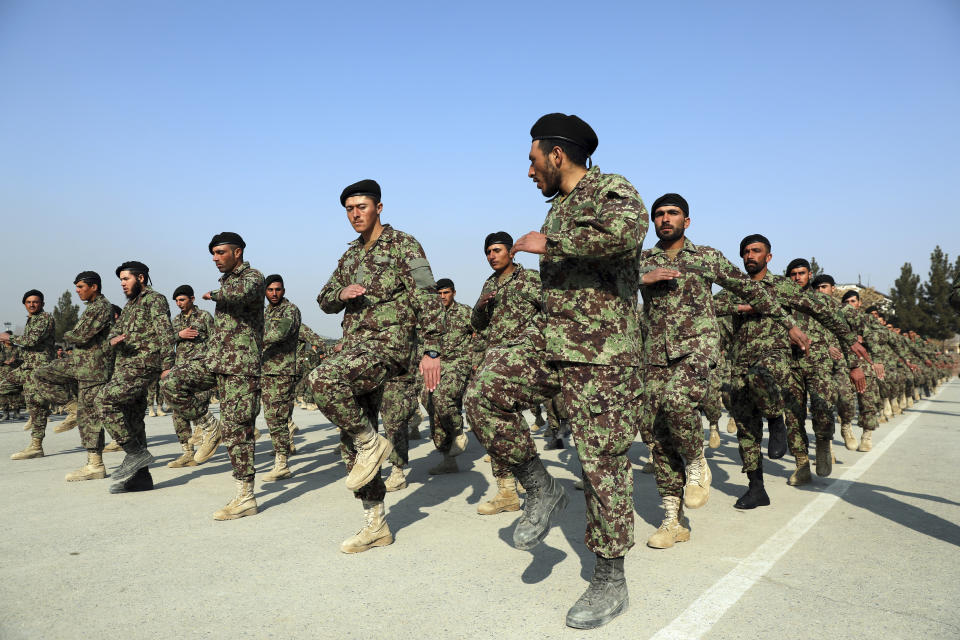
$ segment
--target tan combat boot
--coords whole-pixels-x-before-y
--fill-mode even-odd
[[[686,484],[684,488],[683,502],[686,507],[692,509],[700,508],[706,504],[709,498],[710,485],[712,477],[708,463],[701,450],[699,458],[686,465]]]
[[[354,436],[354,446],[356,450],[356,457],[352,468],[346,479],[346,485],[349,491],[356,491],[367,484],[379,473],[383,463],[394,449],[391,442],[376,432],[370,425]]]
[[[168,463],[168,468],[179,468],[196,466],[197,464],[194,458],[195,455],[194,446],[189,442],[181,444],[183,452],[178,458]]]
[[[157,414],[154,408],[151,406],[149,409],[149,417],[157,417]]]
[[[28,419],[24,426],[23,430],[28,431],[32,430],[33,426],[33,416],[29,415]]]
[[[403,466],[394,464],[392,468],[391,473],[385,482],[386,491],[391,492],[406,488],[407,484],[403,471]]]
[[[848,424],[841,424],[841,435],[847,449],[850,450],[855,450],[857,447],[857,441],[852,432],[852,425]]]
[[[190,444],[195,446],[202,443],[203,436],[203,432],[202,425],[198,423],[195,423],[193,433],[190,437],[188,441]]]
[[[380,547],[389,545],[393,543],[393,537],[386,522],[384,505],[382,501],[377,502],[365,500],[362,501],[365,514],[365,526],[358,533],[344,541],[339,549],[344,553],[359,553],[374,547]]]
[[[222,432],[221,425],[218,419],[208,413],[205,417],[203,425],[203,437],[202,442],[195,454],[194,459],[197,464],[202,464],[211,458],[216,451],[222,440]]]
[[[881,411],[879,411],[877,415],[878,423],[883,424],[888,422],[889,421],[887,416]]]
[[[42,447],[42,440],[37,438],[32,438],[30,444],[23,450],[11,455],[11,460],[19,460],[43,457],[44,453]]]
[[[520,509],[520,500],[517,490],[517,484],[516,479],[512,476],[504,478],[497,478],[498,492],[491,500],[480,504],[477,509],[477,513],[481,515],[492,515],[506,511],[516,511]]]
[[[122,447],[114,440],[105,446],[103,450],[105,452],[122,452]]]
[[[298,425],[291,419],[288,423],[288,429],[291,439],[295,434],[299,433],[300,429]]]
[[[872,430],[864,429],[862,433],[861,440],[859,446],[857,447],[857,451],[862,452],[867,452],[871,451],[872,447]]]
[[[454,457],[462,454],[467,449],[468,439],[465,433],[461,429],[459,431],[454,437],[449,451],[449,455]]]
[[[257,505],[253,492],[253,480],[245,480],[235,479],[237,494],[226,506],[213,514],[213,519],[221,521],[224,520],[230,520],[253,515],[258,512]]]
[[[721,443],[719,428],[718,424],[714,423],[709,425],[709,433],[708,446],[712,449],[716,449],[720,447]]]
[[[669,548],[678,542],[687,542],[690,538],[690,532],[685,518],[682,514],[681,499],[676,496],[665,496],[661,499],[664,512],[664,518],[658,530],[648,539],[647,544],[650,548],[663,549]]]
[[[318,410],[318,406],[317,404],[312,402],[308,402],[306,408],[306,410],[312,411],[316,411]]]
[[[77,425],[77,418],[78,404],[76,400],[71,400],[66,406],[68,413],[67,417],[54,428],[54,433],[60,433],[68,431],[76,427]]]
[[[641,472],[645,474],[653,474],[655,470],[654,464],[653,465],[652,459],[642,465]]]
[[[832,472],[833,457],[831,449],[832,440],[827,438],[816,437],[816,475],[823,477],[829,476]]]
[[[283,479],[289,478],[293,475],[288,466],[288,460],[286,455],[282,453],[276,453],[275,458],[274,465],[271,471],[266,474],[263,478],[263,482],[271,482]]]
[[[87,452],[87,463],[77,470],[66,475],[65,480],[69,482],[102,479],[106,477],[106,471],[101,454],[93,452]]]
[[[459,473],[459,468],[456,459],[452,455],[445,454],[442,461],[437,465],[429,469],[429,474],[433,475],[437,475],[453,473]]]
[[[738,427],[736,420],[731,416],[727,420],[726,427],[726,431],[731,434],[737,433]]]
[[[489,454],[487,454],[482,458],[483,462],[488,463],[490,463],[491,462],[491,458]]]
[[[164,411],[163,410],[162,405],[158,405],[156,412],[157,417],[164,417],[168,415],[168,413]]]
[[[788,480],[788,485],[793,486],[798,486],[808,484],[812,482],[809,458],[807,454],[802,453],[796,455],[796,469],[791,475]]]
[[[253,439],[255,443],[261,437],[261,433],[259,429],[255,426],[254,425],[253,432]]]
[[[890,398],[884,397],[883,400],[883,415],[889,420],[893,415]]]

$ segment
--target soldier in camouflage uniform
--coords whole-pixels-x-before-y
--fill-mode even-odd
[[[310,399],[310,392],[307,378],[309,374],[320,362],[326,355],[328,348],[325,340],[306,325],[301,323],[301,329],[298,335],[298,341],[297,370],[299,375],[297,387],[297,398],[302,401],[301,408],[305,409],[316,410],[316,406]],[[291,434],[297,433],[298,428],[291,419]],[[295,453],[295,446],[291,438],[291,453]]]
[[[487,260],[494,272],[484,283],[480,296],[472,311],[471,324],[479,338],[475,340],[474,375],[482,368],[487,354],[501,348],[505,349],[522,342],[524,333],[543,312],[543,291],[538,271],[526,268],[513,261],[510,251],[513,247],[513,238],[503,230],[487,235],[484,242],[484,249]],[[497,484],[497,493],[489,500],[478,505],[477,511],[481,516],[520,510],[520,503],[516,480],[509,466],[491,457],[492,472]]]
[[[213,317],[210,313],[197,307],[193,288],[189,285],[179,285],[171,297],[181,312],[173,319],[172,324],[176,339],[176,358],[175,365],[182,365],[191,360],[204,360],[206,353],[206,347],[214,327]],[[177,468],[196,466],[194,446],[202,441],[202,425],[198,422],[195,426],[195,432],[191,435],[190,422],[180,412],[174,409],[172,419],[175,433],[183,451],[181,456],[168,463],[168,467]],[[213,391],[197,392],[198,402],[208,403]]]
[[[530,325],[516,343],[487,350],[483,364],[469,385],[465,403],[468,419],[484,447],[499,464],[508,465],[527,492],[526,502],[512,537],[515,548],[531,549],[542,541],[568,500],[563,488],[546,471],[520,411],[562,393],[583,470],[587,517],[586,544],[598,558],[589,588],[567,613],[566,624],[576,628],[594,628],[625,611],[628,599],[622,560],[633,543],[633,479],[627,452],[636,435],[642,390],[640,333],[637,316],[638,261],[647,226],[646,210],[634,187],[623,176],[601,173],[597,166],[587,169],[588,159],[598,144],[595,132],[577,116],[549,113],[532,126],[529,175],[552,204],[541,231],[528,233],[515,242],[512,253],[524,251],[540,255],[540,271],[546,310],[540,321]]]
[[[275,458],[272,470],[264,476],[264,481],[274,481],[291,477],[291,472],[288,465],[292,436],[289,425],[291,420],[298,376],[297,348],[301,322],[301,314],[298,308],[286,298],[283,278],[278,274],[272,274],[265,279],[267,304],[265,315],[261,379],[261,389],[263,409],[273,445]]]
[[[8,342],[0,342],[0,385],[12,374],[13,370],[17,368],[22,364],[22,360],[19,355],[18,350]],[[11,394],[0,395],[0,408],[4,413],[2,420],[20,420],[20,406],[18,396]],[[4,333],[8,338],[13,336],[13,332],[7,329]]]
[[[719,358],[719,333],[713,309],[712,285],[716,284],[747,299],[754,309],[775,318],[784,315],[764,287],[749,278],[712,247],[695,245],[684,234],[690,223],[688,202],[679,194],[667,193],[654,202],[651,214],[659,242],[642,253],[640,264],[644,343],[644,418],[640,434],[651,450],[657,486],[663,502],[664,520],[646,544],[653,548],[671,548],[675,542],[689,541],[690,533],[681,505],[691,509],[702,507],[708,501],[711,476],[709,466],[703,454],[703,434],[698,408],[707,396]]]
[[[455,301],[456,292],[454,282],[448,278],[442,278],[437,281],[438,292],[444,309],[444,356],[439,384],[433,392],[425,392],[425,405],[430,416],[431,436],[436,449],[444,456],[442,462],[428,471],[431,475],[459,472],[456,458],[466,449],[467,439],[463,431],[462,402],[467,383],[472,373],[473,343],[474,330],[471,324],[472,310],[470,306]]]
[[[837,413],[841,423],[841,438],[848,450],[854,450],[857,444],[852,432],[852,422],[856,414],[857,394],[849,378],[846,362],[842,355],[842,351],[836,337],[829,333],[826,336],[829,342],[828,352],[832,360],[831,373]],[[836,288],[834,279],[829,274],[819,274],[810,283],[810,288],[833,299],[833,294]]]
[[[194,359],[176,367],[163,380],[163,390],[170,403],[186,419],[203,423],[203,440],[194,458],[199,465],[212,457],[221,441],[227,446],[237,493],[227,505],[213,514],[214,520],[230,520],[257,514],[257,505],[253,491],[255,474],[254,459],[254,424],[260,409],[260,380],[264,327],[264,276],[244,259],[245,242],[238,233],[221,231],[209,242],[208,249],[221,276],[219,288],[202,295],[203,299],[215,301],[214,328],[209,340],[204,359]],[[198,393],[215,389],[220,402],[220,420],[210,416],[208,402]]]
[[[392,466],[391,473],[384,482],[386,491],[391,492],[407,487],[403,469],[409,462],[409,425],[417,412],[419,404],[418,383],[418,360],[420,351],[414,350],[408,369],[404,374],[391,378],[384,383],[379,404],[385,437],[389,440],[393,448],[388,458]]]
[[[406,372],[414,355],[415,334],[423,340],[424,351],[419,364],[428,390],[435,390],[440,374],[443,326],[442,311],[430,266],[419,243],[413,237],[379,221],[383,207],[379,185],[374,180],[363,180],[344,189],[339,200],[351,225],[361,236],[351,242],[317,299],[322,311],[333,314],[343,311],[341,350],[327,357],[308,377],[315,401],[324,415],[341,430],[341,455],[348,469],[347,486],[362,501],[367,524],[340,546],[343,553],[355,553],[390,544],[394,541],[385,519],[383,502],[386,489],[379,471],[394,447],[375,430],[385,382]]]
[[[0,396],[8,396],[8,402],[13,401],[22,391],[30,418],[29,422],[32,426],[30,445],[23,450],[12,455],[11,459],[17,460],[43,457],[42,441],[45,435],[47,420],[50,413],[50,405],[39,397],[34,376],[34,371],[55,358],[55,324],[52,316],[43,310],[44,298],[42,292],[34,289],[25,293],[22,301],[29,315],[22,336],[0,334],[0,343],[17,348],[23,363],[18,367],[7,371],[4,379],[0,381]]]
[[[86,308],[76,324],[63,338],[75,347],[63,359],[56,359],[37,369],[35,374],[39,395],[50,404],[68,404],[73,398],[75,388],[78,405],[77,418],[81,442],[87,453],[87,463],[65,477],[67,481],[80,481],[106,478],[106,470],[102,460],[104,441],[103,421],[96,400],[103,387],[112,376],[114,353],[107,342],[114,321],[113,306],[101,292],[102,283],[99,275],[91,270],[79,273],[74,281],[77,294],[84,303]]]
[[[857,451],[866,452],[872,450],[872,433],[879,425],[878,415],[882,410],[882,403],[879,396],[879,383],[885,376],[885,368],[881,362],[872,363],[873,354],[881,354],[879,345],[881,341],[880,330],[873,322],[870,315],[861,312],[859,295],[854,292],[854,296],[844,296],[842,307],[846,320],[864,347],[872,355],[864,359],[871,362],[871,366],[863,368],[869,373],[863,386],[857,386],[859,415],[859,423],[863,431]]]
[[[127,300],[120,316],[109,332],[109,343],[113,348],[115,358],[113,374],[100,390],[97,397],[105,428],[126,454],[119,468],[113,472],[114,483],[110,488],[111,493],[151,490],[154,486],[148,467],[153,458],[147,449],[147,439],[144,421],[148,390],[165,370],[169,370],[174,364],[174,338],[170,321],[169,306],[165,297],[150,287],[149,267],[139,261],[128,261],[119,266],[115,271]]]

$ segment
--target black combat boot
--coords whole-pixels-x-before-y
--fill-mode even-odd
[[[154,487],[152,476],[147,467],[142,467],[135,472],[131,477],[124,481],[112,484],[109,491],[114,494],[119,493],[145,491],[152,490]]]
[[[768,418],[768,430],[769,434],[768,445],[768,457],[773,460],[783,458],[787,451],[787,432],[783,416],[781,414],[772,418]]]
[[[559,450],[565,448],[565,443],[561,437],[556,437],[550,439],[544,448],[546,450]]]
[[[568,498],[560,485],[546,471],[539,456],[535,456],[528,461],[511,468],[516,478],[526,491],[526,498],[521,516],[518,520],[513,535],[514,546],[519,549],[526,550],[533,548],[545,538],[551,525],[551,521],[568,505]]]
[[[624,576],[624,557],[606,558],[597,555],[595,571],[587,590],[569,610],[566,619],[567,626],[579,629],[592,629],[603,625],[627,610],[629,604],[628,591]]]
[[[147,449],[145,445],[139,441],[136,437],[134,437],[120,445],[126,454],[120,466],[112,475],[113,479],[119,483],[129,479],[141,468],[146,468],[154,459]]]
[[[747,472],[749,483],[747,492],[737,500],[734,506],[739,509],[752,509],[761,506],[766,506],[770,505],[770,500],[764,488],[763,478],[762,461],[757,469],[752,471]]]

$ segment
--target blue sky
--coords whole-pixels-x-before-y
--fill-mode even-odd
[[[438,277],[453,277],[462,303],[473,304],[489,271],[480,247],[487,232],[504,229],[516,236],[540,227],[548,206],[526,175],[530,125],[545,112],[576,113],[593,125],[601,141],[593,160],[604,171],[625,174],[648,204],[667,190],[683,193],[691,204],[691,240],[718,248],[734,261],[739,238],[758,231],[771,238],[777,271],[795,256],[813,256],[841,282],[858,279],[887,291],[906,260],[925,276],[930,252],[937,243],[954,258],[960,249],[955,207],[960,198],[960,73],[960,4],[952,0],[907,2],[457,3],[367,3],[334,7],[315,2],[78,1],[0,0],[0,207],[4,222],[0,322],[23,323],[22,293],[33,286],[46,292],[49,309],[79,270],[95,269],[105,277],[108,298],[123,301],[112,270],[124,260],[138,259],[150,265],[156,287],[167,294],[184,281],[201,293],[217,286],[206,245],[214,233],[231,229],[245,236],[249,261],[265,273],[281,272],[307,323],[324,334],[339,335],[339,318],[321,313],[314,300],[353,235],[337,199],[343,185],[371,176],[383,185],[384,220],[420,239]]]

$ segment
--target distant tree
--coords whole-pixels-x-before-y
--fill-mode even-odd
[[[71,330],[76,324],[79,318],[79,305],[72,304],[72,297],[71,292],[67,289],[60,297],[56,306],[52,312],[53,317],[55,321],[55,338],[58,343],[62,343],[64,333]]]
[[[931,262],[928,280],[922,285],[919,305],[928,323],[923,334],[928,337],[941,340],[952,337],[960,326],[957,321],[957,317],[949,303],[949,298],[955,266],[950,264],[949,256],[937,245],[931,255]]]
[[[923,330],[926,324],[923,312],[919,305],[920,291],[920,277],[913,273],[912,265],[908,262],[901,267],[901,274],[895,281],[890,291],[890,297],[893,303],[895,324],[905,330],[915,330],[919,332]]]

